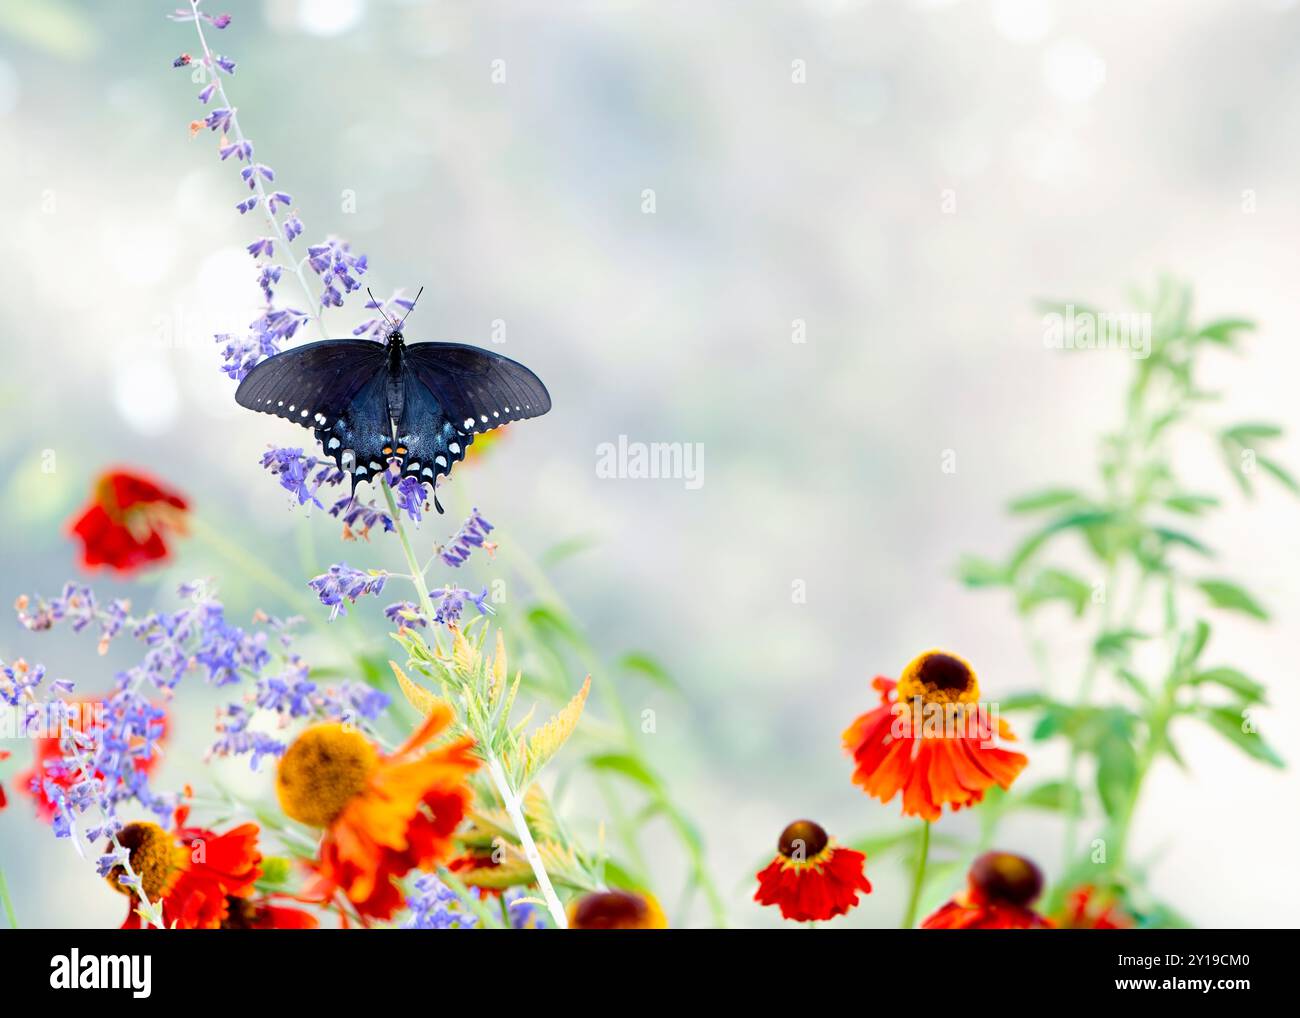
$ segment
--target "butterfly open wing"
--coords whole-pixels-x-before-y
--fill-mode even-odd
[[[398,442],[409,450],[402,471],[432,484],[462,459],[475,435],[511,422],[539,416],[550,410],[551,401],[544,384],[530,369],[508,358],[474,346],[448,343],[420,343],[407,346],[404,351],[405,393],[401,418],[397,423]]]
[[[436,481],[462,459],[475,435],[513,421],[539,416],[551,408],[550,396],[539,378],[524,365],[481,348],[452,343],[419,343],[401,348],[401,377],[389,377],[390,351],[385,345],[366,340],[326,340],[285,351],[254,367],[236,390],[238,404],[312,428],[325,454],[356,482],[375,478],[397,460],[403,473],[430,484],[436,490]]]
[[[278,416],[312,429],[326,454],[355,481],[380,474],[386,461],[383,450],[392,444],[386,389],[387,352],[382,344],[364,340],[326,340],[287,350],[259,364],[250,371],[236,391],[236,401],[246,408]]]

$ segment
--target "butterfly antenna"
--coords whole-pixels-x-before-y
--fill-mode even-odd
[[[394,328],[400,328],[400,325],[395,325],[385,312],[381,303],[377,301],[369,287],[367,287],[367,292],[371,299],[372,305],[376,308],[387,323]]]
[[[421,285],[416,297],[412,302],[411,306],[396,327],[400,330],[406,319],[409,315],[422,294],[424,287]]]

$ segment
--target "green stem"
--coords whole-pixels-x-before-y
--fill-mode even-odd
[[[690,821],[666,795],[655,789],[651,794],[655,805],[662,813],[687,851],[690,861],[692,878],[705,895],[715,926],[724,927],[727,920],[725,903],[709,871],[703,849],[694,835]],[[653,773],[654,769],[646,762],[638,744],[638,729],[618,694],[615,681],[599,683],[600,696],[624,732],[623,750]],[[541,568],[516,543],[511,543],[512,558],[534,588],[566,615],[573,616],[564,599]],[[600,661],[585,644],[575,649],[590,674],[602,671]]]
[[[4,868],[0,868],[0,904],[2,904],[7,921],[11,929],[17,930],[19,926],[17,919],[16,914],[9,892],[3,869]]]
[[[487,759],[490,775],[518,836],[525,856],[531,867],[556,928],[562,930],[568,927],[567,916],[551,882],[522,810],[521,800],[512,787],[499,761],[494,755],[488,754]]]
[[[438,876],[460,899],[463,905],[477,917],[484,928],[503,928],[502,921],[490,912],[482,899],[474,895],[470,889],[452,871],[445,867],[440,867]],[[510,928],[507,913],[505,928]]]
[[[402,521],[402,516],[397,506],[391,487],[385,482],[381,481],[380,486],[383,492],[405,557],[410,571],[410,578],[415,588],[421,608],[429,619],[433,619],[436,613],[430,597],[424,572],[416,557]]]
[[[487,761],[489,775],[509,816],[522,849],[545,900],[556,929],[567,929],[567,917],[551,882],[522,810],[520,798],[512,787],[501,764],[485,740],[480,740],[480,749]],[[421,607],[430,620],[436,615],[429,593],[423,570],[415,555],[390,486],[385,482],[380,483],[394,523],[394,529],[399,539]]]
[[[227,559],[249,578],[274,592],[288,603],[295,605],[306,614],[315,610],[319,606],[305,591],[290,584],[260,559],[252,555],[239,544],[226,538],[221,532],[198,517],[190,517],[189,525],[196,538],[221,557]]]
[[[1063,870],[1067,872],[1073,864],[1077,843],[1077,833],[1082,811],[1082,805],[1078,779],[1078,770],[1080,763],[1080,754],[1077,741],[1071,739],[1070,743],[1065,787],[1068,791],[1066,806]],[[1108,567],[1104,581],[1102,615],[1097,635],[1092,644],[1075,700],[1074,710],[1078,712],[1089,704],[1101,661],[1096,649],[1098,639],[1108,631],[1112,612],[1113,588],[1116,578],[1116,569],[1113,561]]]
[[[927,866],[930,843],[931,821],[924,821],[913,879],[913,883],[906,912],[902,925],[902,929],[911,929],[915,927],[918,910]]]
[[[1117,871],[1122,870],[1131,826],[1140,792],[1150,769],[1165,743],[1169,723],[1173,715],[1175,682],[1171,679],[1165,683],[1160,698],[1153,708],[1149,717],[1147,739],[1139,756],[1129,796],[1114,823],[1112,836],[1113,848],[1109,861],[1110,866]]]

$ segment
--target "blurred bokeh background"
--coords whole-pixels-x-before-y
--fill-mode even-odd
[[[1202,311],[1257,319],[1247,356],[1213,362],[1223,419],[1271,418],[1300,435],[1296,236],[1300,236],[1300,7],[1284,0],[1072,4],[1056,0],[717,2],[561,0],[542,5],[361,0],[227,0],[235,22],[211,41],[239,62],[229,87],[245,129],[302,214],[309,242],[337,233],[369,255],[376,292],[427,287],[407,335],[482,343],[504,322],[506,352],[547,380],[555,410],[518,428],[443,490],[449,516],[425,521],[420,541],[444,540],[471,503],[502,528],[498,562],[473,567],[471,586],[510,572],[512,547],[535,554],[575,536],[592,543],[549,576],[602,654],[638,647],[659,657],[686,693],[629,682],[622,698],[658,717],[644,747],[699,825],[733,924],[774,924],[750,899],[753,873],[787,821],[806,814],[844,838],[895,830],[902,820],[852,787],[839,732],[874,700],[868,682],[935,644],[965,653],[991,696],[1032,687],[1034,673],[1006,598],[963,590],[952,568],[963,551],[1002,552],[1016,533],[1002,509],[1013,493],[1092,476],[1097,432],[1115,422],[1130,361],[1123,352],[1069,356],[1045,348],[1035,297],[1075,298],[1122,310],[1126,285],[1170,270],[1194,283]],[[294,588],[333,561],[396,566],[395,548],[340,546],[336,520],[299,511],[257,464],[266,444],[305,444],[305,431],[237,409],[212,334],[241,331],[259,305],[248,245],[261,225],[234,212],[244,190],[208,132],[189,138],[197,89],[171,59],[195,47],[192,27],[165,21],[168,4],[11,0],[0,7],[0,287],[4,597],[56,589],[77,570],[65,523],[105,464],[143,466],[188,494],[203,525],[166,570],[140,583],[99,587],[163,606],[178,579],[215,575],[235,617],[303,607],[249,572],[221,542],[243,549]],[[1156,891],[1200,925],[1291,926],[1300,898],[1291,870],[1300,829],[1300,770],[1263,769],[1208,731],[1188,726],[1180,746],[1190,769],[1156,768],[1133,837]],[[1300,506],[1277,488],[1251,504],[1236,494],[1209,444],[1180,450],[1180,468],[1230,504],[1207,533],[1221,560],[1271,607],[1277,622],[1221,624],[1214,648],[1271,687],[1261,725],[1285,757],[1299,762]],[[0,856],[24,925],[103,925],[120,921],[123,904],[14,797],[0,817]],[[597,477],[596,447],[619,438],[703,444],[704,484]],[[99,659],[91,639],[27,634],[9,617],[0,626],[0,658],[39,660],[88,689],[106,689],[129,647]],[[213,701],[197,683],[161,779],[174,784],[197,774]],[[1029,814],[1009,821],[999,841],[1054,868],[1060,825]],[[893,925],[905,893],[901,870],[887,860],[869,870],[877,889],[850,922]],[[383,647],[374,603],[338,623],[346,638]],[[650,863],[670,895],[681,849],[666,833],[654,840]],[[356,300],[325,319],[341,335],[364,317]],[[701,902],[677,921],[708,921]],[[1060,759],[1036,752],[1045,778]]]

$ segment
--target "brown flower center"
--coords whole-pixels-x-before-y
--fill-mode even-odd
[[[128,851],[131,870],[140,880],[140,888],[146,898],[154,902],[166,891],[177,865],[178,856],[185,852],[160,825],[150,822],[134,822],[125,826],[117,835],[118,843]],[[135,893],[134,889],[119,882],[126,873],[124,867],[117,866],[110,871],[106,878],[112,887],[120,893],[131,895]]]
[[[327,827],[340,815],[351,799],[364,789],[369,777],[378,764],[378,751],[363,735],[338,723],[317,724],[304,731],[287,750],[280,762],[277,774],[277,793],[282,808],[287,815],[309,826]]]
[[[801,862],[809,860],[820,854],[829,843],[829,838],[825,830],[819,825],[809,820],[800,820],[792,823],[784,829],[779,839],[778,848],[781,856]]]
[[[571,916],[571,926],[580,929],[631,929],[644,928],[651,923],[652,909],[642,896],[624,891],[615,890],[587,894],[578,901]]]
[[[1043,887],[1042,874],[1032,862],[1018,855],[1002,852],[988,852],[977,858],[972,865],[968,877],[972,889],[986,901],[1003,903],[1026,907],[1039,896]]]
[[[899,701],[908,700],[919,696],[929,703],[970,703],[979,700],[979,687],[974,671],[966,661],[956,655],[941,651],[929,651],[916,658],[906,666],[898,682],[897,691]]]

